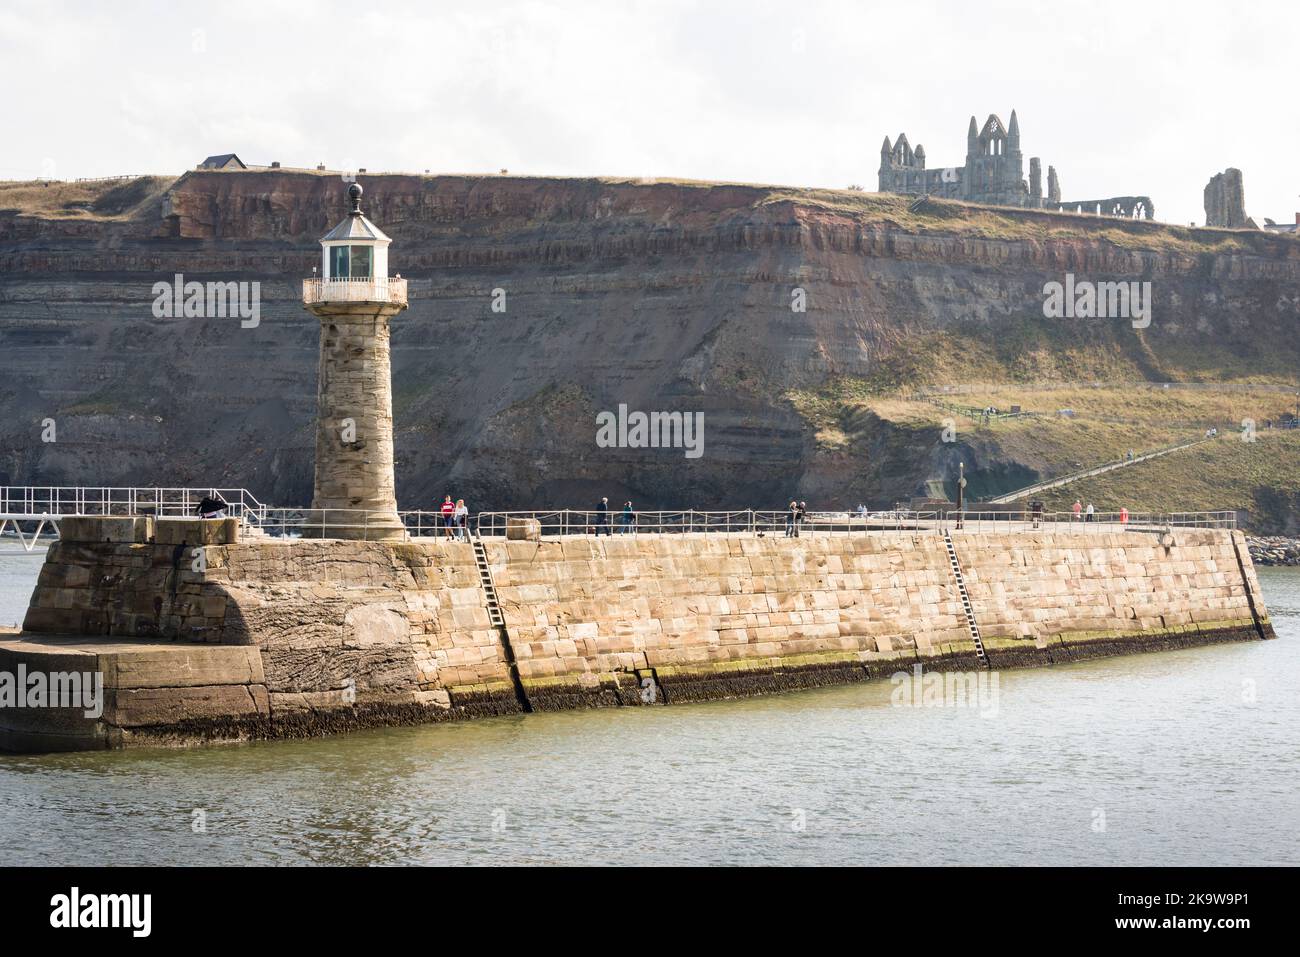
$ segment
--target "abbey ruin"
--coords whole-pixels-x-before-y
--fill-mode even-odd
[[[1229,168],[1223,172],[1216,174],[1211,178],[1204,190],[1204,206],[1207,226],[1226,228],[1259,228],[1246,213],[1244,203],[1244,191],[1242,174],[1239,169]]]
[[[1148,196],[1122,196],[1103,199],[1062,202],[1059,181],[1054,167],[1048,166],[1046,194],[1043,189],[1041,163],[1038,157],[1030,157],[1028,183],[1024,177],[1018,118],[1013,108],[1007,127],[995,113],[990,115],[981,130],[973,114],[969,122],[965,166],[927,169],[924,147],[919,144],[913,149],[904,133],[892,144],[887,135],[882,144],[878,191],[916,195],[927,195],[976,203],[1033,208],[1151,220],[1154,216],[1154,205]]]

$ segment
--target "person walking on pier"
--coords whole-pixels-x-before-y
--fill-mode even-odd
[[[468,517],[469,511],[463,499],[457,499],[454,512],[455,533],[458,540],[463,540],[468,541]]]
[[[621,514],[620,534],[631,533],[635,524],[635,514],[633,510],[631,501],[626,501]]]
[[[454,535],[455,513],[455,506],[450,495],[446,495],[440,509],[440,514],[442,518],[445,533],[444,537],[451,537]]]
[[[609,523],[609,509],[607,497],[602,497],[596,508],[595,534],[598,536],[603,532],[606,536],[612,534]]]
[[[1086,512],[1086,521],[1090,522],[1094,521],[1094,507],[1091,502],[1087,505]]]
[[[1119,513],[1120,522],[1123,527],[1128,522],[1129,514],[1126,506],[1122,506]]]
[[[788,507],[785,530],[785,537],[796,537],[798,533],[797,529],[797,525],[799,510],[798,504],[795,500],[791,500]]]
[[[1072,507],[1073,516],[1075,521],[1077,521],[1081,519],[1082,505],[1080,501],[1077,498]]]

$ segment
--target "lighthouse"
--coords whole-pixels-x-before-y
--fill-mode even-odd
[[[322,261],[320,278],[304,280],[303,303],[321,322],[318,382],[318,404],[312,524],[318,537],[373,540],[400,540],[408,537],[396,508],[394,469],[389,319],[408,307],[405,280],[388,278],[388,249],[391,239],[361,212],[362,186],[353,182],[347,191],[351,209],[343,220],[321,239]]]

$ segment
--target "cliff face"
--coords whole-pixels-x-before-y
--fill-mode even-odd
[[[939,429],[905,429],[877,418],[857,423],[854,443],[824,451],[790,396],[846,380],[877,389],[978,378],[1076,379],[1291,378],[1300,363],[1300,242],[1284,237],[935,203],[869,194],[670,182],[364,175],[366,213],[394,238],[389,269],[410,281],[410,308],[393,322],[393,367],[399,504],[426,508],[449,491],[475,508],[587,506],[601,495],[647,507],[766,507],[798,496],[828,507],[911,495],[963,453],[939,443]],[[318,238],[343,216],[345,184],[339,176],[293,171],[188,173],[173,184],[148,179],[70,198],[0,185],[0,484],[236,485],[276,504],[304,504],[310,497],[318,324],[299,304],[301,282],[319,262]],[[1153,322],[1139,331],[1126,319],[1044,319],[1044,285],[1068,274],[1091,281],[1150,280]],[[261,282],[261,323],[245,329],[237,319],[156,319],[153,286],[179,273],[187,280]],[[600,447],[595,416],[618,408],[703,414],[703,450]],[[56,442],[41,441],[45,419],[55,422]]]

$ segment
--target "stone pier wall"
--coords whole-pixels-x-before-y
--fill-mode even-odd
[[[523,684],[534,703],[569,705],[576,676],[592,688],[609,685],[619,674],[653,679],[670,701],[877,678],[917,663],[934,670],[982,668],[965,620],[943,539],[936,532],[878,532],[869,534],[783,538],[664,536],[489,545],[488,552]],[[1265,617],[1256,628],[1236,552],[1240,546],[1253,595],[1260,594],[1240,533],[1190,529],[1170,533],[1166,547],[1155,533],[1070,531],[958,531],[952,535],[985,649],[993,667],[1043,664],[1129,652],[1261,637],[1272,632]]]
[[[404,543],[241,539],[233,523],[132,519],[112,526],[87,520],[64,522],[64,540],[50,549],[20,637],[0,642],[3,660],[33,669],[55,661],[62,645],[113,663],[112,674],[135,674],[130,707],[60,728],[72,747],[296,736],[366,726],[573,707],[660,704],[876,679],[917,664],[936,671],[983,668],[967,627],[943,537],[935,530],[809,535],[799,538],[684,534],[484,543],[505,625],[494,626],[471,543],[437,540]],[[953,542],[990,661],[995,668],[1273,636],[1241,533],[1194,529],[1157,533],[1061,530],[953,532]],[[234,651],[229,680],[167,680],[169,654],[178,674],[190,674],[185,655],[213,644]],[[0,710],[0,743],[22,747],[40,731],[26,714],[20,741]],[[259,666],[252,678],[245,652],[255,647]],[[148,667],[132,668],[132,655],[148,655]]]
[[[1242,532],[1188,529],[1168,533],[1061,530],[1017,534],[953,533],[954,545],[989,658],[995,666],[1063,661],[1131,651],[1156,650],[1227,640],[1273,637]],[[1257,604],[1253,613],[1247,587]]]
[[[978,667],[940,535],[875,533],[859,535],[804,536],[798,539],[688,535],[671,535],[495,544],[486,547],[523,683],[535,706],[564,705],[573,698],[575,676],[591,687],[609,686],[619,676],[633,677],[644,691],[648,678],[667,700],[710,698],[756,691],[863,680],[919,658],[933,667]]]

